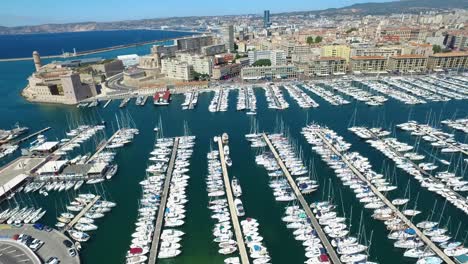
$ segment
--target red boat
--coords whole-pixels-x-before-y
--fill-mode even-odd
[[[154,98],[153,96],[154,101],[154,105],[169,105],[169,102],[171,94],[169,90],[167,90],[163,92],[159,92],[155,93]]]

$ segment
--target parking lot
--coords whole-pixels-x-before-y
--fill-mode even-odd
[[[70,240],[63,234],[54,229],[52,231],[48,232],[44,230],[37,230],[31,225],[25,225],[19,228],[7,225],[0,225],[0,236],[3,238],[11,238],[15,235],[22,234],[28,235],[35,239],[39,239],[45,243],[35,252],[42,261],[45,262],[51,257],[57,257],[60,261],[60,263],[73,264],[79,264],[80,262],[79,256],[71,257],[68,252],[68,248],[64,245],[63,240]],[[12,241],[13,244],[20,244],[15,248],[18,248],[18,252],[13,252],[4,258],[4,253],[12,251],[7,249],[4,252],[0,251],[0,264],[21,263],[41,263],[39,262],[18,262],[14,259],[10,258],[14,256],[22,254],[27,255],[28,251],[33,254],[25,245],[17,243],[16,241]],[[2,243],[6,240],[0,240],[0,250],[6,246]],[[9,262],[10,259],[17,262]],[[17,257],[22,257],[22,255]]]
[[[32,251],[22,244],[12,241],[0,240],[0,264],[14,264],[18,263],[33,264],[39,264],[41,263],[39,259]]]

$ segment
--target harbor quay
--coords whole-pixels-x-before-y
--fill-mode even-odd
[[[0,225],[0,260],[4,263],[10,263],[14,264],[27,263],[39,264],[44,263],[51,258],[56,257],[63,263],[77,264],[81,263],[78,255],[74,256],[70,256],[69,249],[65,244],[64,241],[68,241],[72,246],[74,248],[73,244],[68,237],[54,229],[47,231],[34,228],[33,225],[12,226],[3,224],[4,225]],[[40,245],[34,252],[27,244],[31,245],[34,239],[41,240]],[[26,241],[21,241],[21,234],[30,236],[32,238],[26,245]]]

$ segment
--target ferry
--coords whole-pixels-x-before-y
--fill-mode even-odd
[[[154,105],[158,105],[156,106],[163,105],[169,105],[169,102],[171,94],[169,90],[167,90],[163,92],[158,92],[154,95],[153,100],[154,98]]]

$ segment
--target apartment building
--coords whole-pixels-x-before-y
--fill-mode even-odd
[[[426,56],[420,55],[416,55],[408,54],[406,55],[400,55],[391,57],[388,62],[388,70],[395,72],[404,73],[421,72],[425,72],[427,69],[427,64],[428,60]]]
[[[349,66],[349,70],[353,73],[381,73],[386,72],[387,66],[387,60],[385,57],[381,56],[355,56],[350,58]]]
[[[233,64],[228,64],[218,65],[214,66],[213,71],[212,79],[218,80],[230,78],[234,77],[239,75],[241,71],[241,64],[237,63],[231,63]]]
[[[451,52],[449,53],[439,53],[429,56],[428,61],[428,69],[435,71],[440,71],[446,69],[458,69],[463,68],[468,69],[468,52]]]
[[[293,65],[279,65],[273,66],[245,67],[241,69],[241,78],[245,80],[273,79],[297,78],[299,73],[298,68]]]
[[[255,62],[259,60],[266,59],[270,60],[272,65],[286,65],[287,63],[287,54],[285,51],[281,50],[262,50],[258,51],[250,51],[248,52],[249,64],[251,65],[255,63]]]
[[[176,59],[168,58],[166,59],[161,60],[161,72],[167,76],[168,78],[180,80],[184,81],[188,81],[193,80],[194,71],[193,66],[185,62]]]
[[[337,75],[341,75],[346,74],[347,68],[347,64],[345,58],[333,57],[320,57],[309,62],[296,64],[304,73],[305,75],[310,76],[322,76]]]
[[[350,57],[351,49],[349,46],[345,45],[326,45],[321,47],[321,56],[324,57],[338,57],[343,58],[348,62]]]

